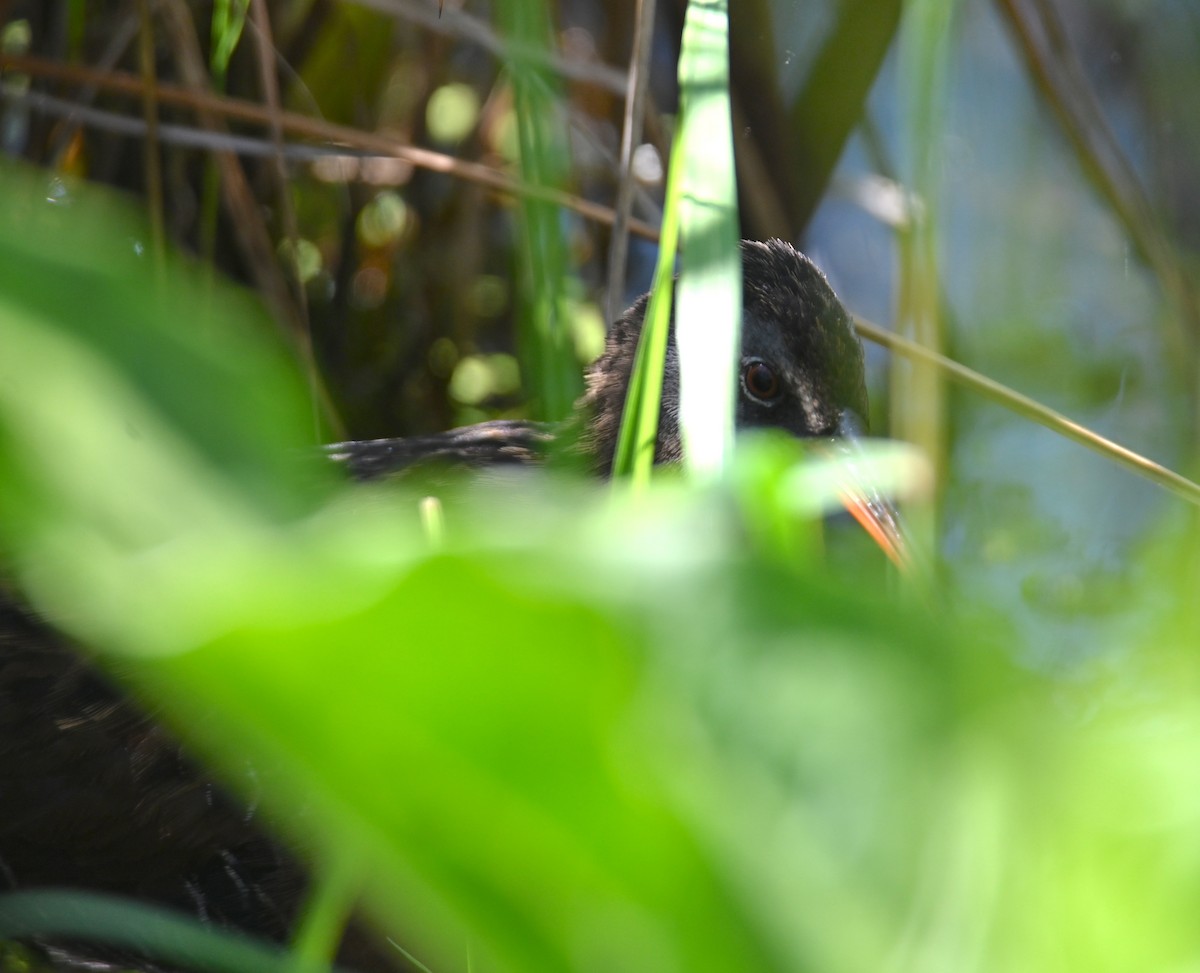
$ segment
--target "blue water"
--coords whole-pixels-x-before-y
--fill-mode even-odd
[[[965,3],[957,25],[942,145],[939,217],[942,288],[952,323],[948,351],[954,357],[1159,462],[1178,468],[1184,462],[1188,404],[1168,347],[1168,309],[1156,280],[1134,255],[1122,228],[1088,184],[1055,120],[1033,93],[1006,31],[988,3]],[[1019,655],[1037,664],[1062,665],[1113,648],[1114,634],[1126,628],[1137,603],[1137,557],[1178,500],[1107,460],[987,401],[952,388],[949,464],[938,541],[947,572],[968,594],[991,606],[1012,631]],[[893,326],[897,277],[894,232],[842,192],[826,197],[813,222],[807,247],[852,310],[885,326]],[[1121,66],[1084,35],[1083,55],[1123,146],[1145,176],[1149,118],[1112,73]],[[871,96],[872,119],[894,164],[901,165],[901,105],[895,50]],[[858,137],[840,161],[836,183],[852,186],[874,172]],[[873,393],[885,397],[886,355],[874,348],[868,357]],[[780,38],[781,60],[798,44],[793,38]]]

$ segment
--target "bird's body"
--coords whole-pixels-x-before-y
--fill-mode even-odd
[[[112,892],[188,911],[205,919],[278,940],[287,938],[306,887],[304,870],[262,828],[252,809],[225,796],[161,726],[0,585],[0,788],[6,809],[0,819],[0,889],[51,886]],[[786,243],[744,243],[744,314],[737,417],[740,426],[777,426],[800,436],[833,436],[846,410],[866,416],[862,353],[846,313],[815,266]],[[467,466],[537,463],[560,430],[530,422],[496,421],[423,438],[336,444],[329,452],[360,479],[389,475],[429,462]],[[590,368],[573,438],[587,463],[599,474],[608,474],[647,298],[639,299],[612,328],[604,355]],[[681,457],[678,417],[679,365],[672,340],[667,355],[656,458],[668,463]],[[364,948],[351,960],[364,967],[400,969]]]
[[[12,590],[0,584],[0,789],[4,810],[0,817],[0,889],[69,888],[109,893],[186,911],[224,926],[253,929],[267,938],[280,939],[288,933],[304,883],[303,870],[269,837],[249,807],[230,798],[186,754],[165,727],[21,603]],[[107,951],[56,949],[53,953],[55,968],[75,969],[74,962],[103,964]]]

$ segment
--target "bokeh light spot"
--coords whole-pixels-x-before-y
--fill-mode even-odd
[[[479,98],[473,88],[460,82],[439,87],[430,97],[426,109],[426,126],[431,137],[438,142],[448,144],[458,143],[468,135],[476,125],[480,108]]]
[[[468,310],[479,317],[491,318],[499,315],[508,307],[509,297],[509,284],[504,278],[494,275],[483,274],[476,277],[469,284],[465,299]]]
[[[279,253],[281,258],[286,264],[290,264],[296,276],[302,283],[306,283],[315,277],[321,270],[323,266],[323,258],[319,248],[311,241],[303,238],[299,238],[294,241],[288,240],[282,241],[279,246]]]
[[[437,377],[442,378],[451,375],[459,357],[458,349],[452,340],[443,336],[433,342],[428,353],[428,363],[430,371]]]
[[[494,395],[505,395],[515,393],[520,387],[520,371],[516,360],[511,354],[469,355],[461,359],[455,368],[449,384],[450,395],[458,402],[468,405],[475,405]]]
[[[360,213],[357,226],[359,238],[366,245],[372,247],[383,247],[396,241],[402,234],[408,222],[409,209],[402,197],[394,191],[386,191],[378,194]]]

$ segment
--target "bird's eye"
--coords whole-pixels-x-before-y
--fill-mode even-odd
[[[771,403],[779,397],[781,390],[781,386],[775,370],[765,362],[760,359],[750,359],[744,363],[741,378],[743,388],[752,398],[767,404]]]

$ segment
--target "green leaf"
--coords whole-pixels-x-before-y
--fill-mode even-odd
[[[249,0],[215,0],[212,16],[212,51],[210,57],[210,63],[216,88],[224,91],[224,83],[231,57],[241,38],[249,8]]]
[[[8,163],[2,168],[6,192],[0,195],[0,224],[21,230],[0,234],[0,341],[5,349],[0,395],[6,399],[0,433],[26,448],[8,455],[21,464],[4,469],[8,488],[30,477],[50,477],[37,489],[98,491],[92,501],[138,511],[143,500],[158,508],[210,503],[203,484],[188,488],[189,464],[205,464],[243,502],[272,517],[290,517],[314,507],[327,492],[332,476],[315,461],[308,391],[268,319],[249,295],[226,288],[212,295],[191,268],[176,259],[164,287],[151,277],[144,225],[108,196]],[[144,485],[135,478],[142,465],[164,466],[156,435],[177,436],[171,470],[144,471],[164,481]],[[89,462],[107,471],[103,479],[88,480]]]

